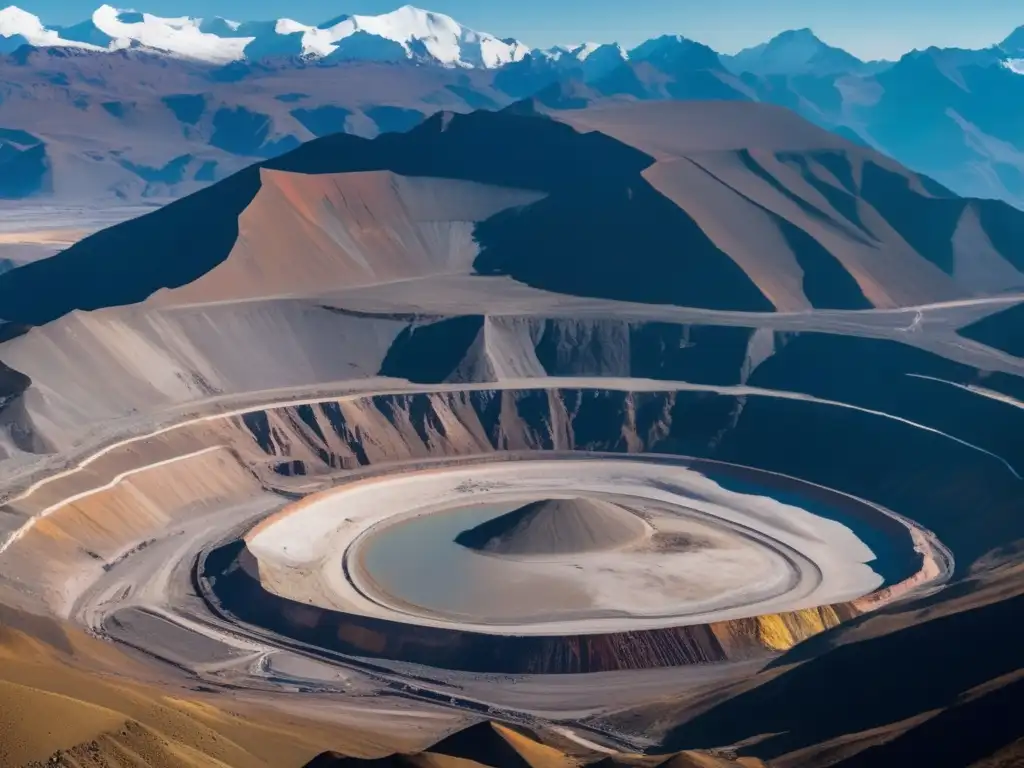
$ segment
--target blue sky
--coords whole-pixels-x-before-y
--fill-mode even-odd
[[[501,36],[514,36],[536,47],[587,40],[618,41],[628,46],[661,33],[680,33],[726,53],[760,42],[782,30],[810,26],[821,38],[864,58],[894,58],[911,49],[933,46],[983,47],[1000,40],[1024,22],[1024,0],[421,0],[413,4],[452,15],[465,25]],[[225,16],[231,18],[264,19],[288,16],[311,24],[344,13],[380,13],[393,9],[407,0],[133,0],[136,9],[160,15]],[[21,7],[42,16],[48,23],[70,23],[86,17],[99,0],[21,0]],[[129,0],[107,0],[115,5]]]

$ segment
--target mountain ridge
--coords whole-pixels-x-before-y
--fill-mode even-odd
[[[736,73],[750,72],[761,75],[775,75],[816,73],[821,74],[835,74],[864,72],[885,65],[877,63],[870,64],[840,48],[829,45],[822,40],[808,27],[796,30],[788,30],[780,33],[764,43],[744,49],[733,55],[722,55],[723,62]]]
[[[382,275],[365,267],[370,242],[386,273],[406,279],[452,272],[507,278],[543,291],[638,303],[750,312],[893,308],[964,299],[1024,288],[1024,258],[1011,233],[1024,230],[1024,214],[1003,203],[960,198],[870,149],[857,146],[779,107],[738,101],[607,104],[580,110],[558,111],[528,102],[500,112],[438,113],[409,131],[367,139],[340,133],[310,142],[146,215],[95,234],[58,254],[0,275],[0,298],[5,320],[33,326],[76,311],[143,302],[174,291],[195,303],[245,299],[267,290],[276,295],[378,282]],[[309,238],[310,268],[280,267],[280,256],[298,239]],[[431,241],[447,246],[420,251],[419,222],[410,212],[421,210],[430,199]],[[622,276],[621,254],[631,253],[636,272]],[[301,212],[318,210],[314,224]],[[331,232],[354,233],[339,241]]]
[[[221,17],[168,17],[102,4],[86,19],[71,25],[48,25],[38,16],[13,4],[0,10],[0,52],[15,50],[19,45],[76,47],[97,52],[139,47],[211,63],[223,63],[297,53],[315,58],[337,56],[355,52],[392,59],[396,57],[451,66],[494,68],[517,62],[530,54],[553,60],[569,58],[582,65],[595,51],[619,49],[623,58],[645,58],[643,49],[649,44],[669,37],[686,40],[681,34],[666,34],[646,40],[628,49],[614,41],[583,42],[546,48],[534,47],[516,39],[471,29],[447,15],[408,4],[378,15],[343,14],[312,25],[285,16],[271,20],[234,20]],[[817,72],[874,70],[892,61],[865,61],[839,47],[824,42],[809,28],[784,30],[765,42],[731,53],[715,53],[736,72],[778,73],[780,64],[818,65]],[[1024,25],[990,47],[1010,57],[1024,52]],[[782,66],[789,75],[794,72],[793,66]],[[700,41],[687,41],[705,47]],[[360,44],[372,39],[373,45]]]

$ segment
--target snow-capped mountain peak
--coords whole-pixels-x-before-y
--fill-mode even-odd
[[[92,23],[94,28],[111,39],[110,48],[122,48],[134,44],[185,57],[203,60],[213,63],[225,63],[243,58],[245,47],[253,38],[227,36],[203,30],[203,19],[191,17],[160,17],[131,10],[121,10],[105,4],[92,13]],[[221,32],[231,32],[231,24],[219,24],[214,27]]]
[[[344,58],[419,59],[450,66],[481,67],[491,68],[522,59],[530,49],[517,41],[507,41],[463,27],[451,17],[406,5],[391,12],[377,16],[363,16],[357,15],[341,17],[330,24],[315,27],[291,26],[297,31],[302,30],[304,51],[311,54]]]
[[[41,47],[55,46],[79,47],[100,50],[98,46],[65,39],[56,30],[45,27],[40,18],[15,6],[9,6],[0,10],[0,51],[12,50],[25,44]]]

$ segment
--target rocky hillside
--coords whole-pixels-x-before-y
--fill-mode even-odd
[[[1024,214],[1003,203],[962,198],[882,156],[828,133],[779,108],[738,102],[632,104],[548,114],[533,102],[500,112],[440,113],[410,132],[367,139],[341,134],[314,141],[152,213],[90,236],[57,256],[0,275],[0,303],[5,320],[38,325],[74,311],[152,300],[159,303],[224,301],[260,296],[337,291],[371,283],[457,273],[504,276],[545,291],[642,303],[762,312],[911,306],[991,295],[1024,287],[1024,253],[1014,233],[1024,228]],[[299,264],[285,257],[300,242],[308,257]]]

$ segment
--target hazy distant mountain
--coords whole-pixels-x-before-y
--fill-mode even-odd
[[[615,43],[585,43],[570,47],[559,47],[531,52],[534,57],[550,63],[555,70],[566,72],[578,72],[586,82],[602,77],[615,68],[628,60],[628,54],[623,47]]]
[[[733,75],[726,69],[717,53],[707,46],[678,35],[664,35],[645,42],[629,51],[627,60],[600,79],[593,82],[593,87],[604,96],[630,97],[639,99],[722,100],[747,99],[753,94]]]
[[[981,51],[930,50],[908,54],[892,67],[869,80],[878,98],[858,109],[865,136],[891,154],[912,167],[923,169],[938,180],[967,194],[1008,199],[1022,205],[1024,195],[1024,78]]]
[[[678,35],[664,35],[649,40],[632,49],[629,53],[630,60],[636,62],[645,61],[665,69],[724,69],[719,55],[710,47]]]
[[[1000,43],[998,47],[1010,55],[1024,55],[1024,25],[1017,28],[1012,32]]]
[[[737,73],[748,72],[759,75],[794,75],[798,74],[831,75],[863,72],[885,65],[869,64],[843,50],[824,43],[808,28],[783,32],[767,42],[744,50],[734,55],[721,57],[727,67]]]
[[[387,63],[283,59],[268,63],[234,62],[221,66],[157,55],[146,49],[124,49],[108,55],[57,48],[22,48],[0,60],[0,198],[42,194],[66,199],[167,197],[189,193],[256,161],[277,155],[319,136],[340,132],[370,137],[386,132],[407,130],[442,108],[461,112],[505,106],[513,99],[494,88],[489,70],[417,66],[411,62]]]
[[[570,81],[590,83],[605,77],[629,60],[627,52],[617,44],[585,43],[573,46],[561,46],[547,49],[531,51],[518,61],[512,62],[498,69],[495,75],[495,86],[512,98],[523,98],[539,92],[559,82]]]

